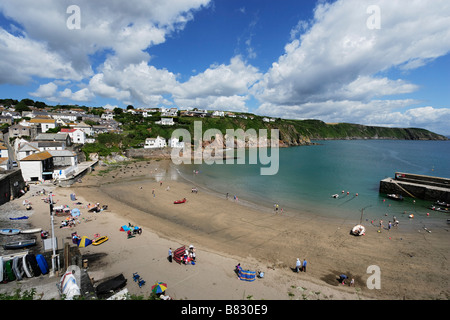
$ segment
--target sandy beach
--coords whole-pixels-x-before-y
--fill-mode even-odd
[[[122,273],[128,279],[127,288],[131,294],[148,296],[152,285],[159,280],[169,284],[166,293],[175,299],[194,300],[237,300],[241,299],[292,300],[317,299],[325,300],[390,299],[448,299],[450,295],[448,261],[450,257],[448,225],[428,232],[419,226],[405,230],[400,227],[378,231],[377,226],[366,223],[366,236],[356,237],[348,234],[354,223],[295,212],[274,213],[273,208],[266,208],[214,194],[177,177],[170,161],[149,160],[129,163],[116,169],[103,171],[108,167],[98,166],[94,172],[69,188],[53,188],[56,204],[79,208],[82,213],[76,226],[69,229],[58,228],[64,217],[55,217],[55,235],[69,243],[71,233],[75,231],[81,236],[93,238],[95,234],[107,235],[109,240],[99,246],[89,246],[79,250],[89,259],[89,274],[96,280]],[[197,265],[181,265],[167,260],[168,250],[192,244],[196,247]],[[48,204],[28,194],[23,197],[33,201],[33,214],[30,221],[34,226],[49,229]],[[249,282],[239,280],[233,270],[237,262],[245,269],[264,272],[264,278]],[[369,289],[366,282],[372,274],[367,272],[368,266],[379,266],[381,289]],[[125,232],[120,232],[120,227],[129,223],[142,227],[143,233],[128,240]],[[98,213],[89,213],[85,205],[97,203],[108,205],[108,210]],[[307,271],[298,273],[293,272],[297,258],[307,260]],[[341,285],[337,279],[341,273],[355,279],[355,286]],[[138,272],[147,283],[141,289],[132,279],[133,272]],[[69,199],[72,192],[76,194],[78,205]],[[174,200],[186,198],[187,203],[173,204]],[[191,192],[193,187],[198,187],[198,193]],[[178,179],[167,181],[166,176]]]

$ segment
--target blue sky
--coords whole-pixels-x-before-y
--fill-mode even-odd
[[[301,1],[297,0],[166,0],[129,1],[50,0],[39,2],[28,0],[4,0],[0,5],[0,98],[29,98],[45,102],[51,105],[68,103],[91,106],[125,107],[129,104],[139,107],[177,106],[181,109],[194,107],[255,113],[262,115],[294,119],[318,119],[328,122],[345,122],[398,127],[423,127],[442,134],[450,135],[449,77],[450,63],[450,2],[443,0],[398,1],[374,0]],[[66,10],[73,4],[79,11]],[[72,28],[78,20],[79,27]]]

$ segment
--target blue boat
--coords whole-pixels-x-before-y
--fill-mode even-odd
[[[11,220],[19,220],[28,219],[28,216],[20,216],[22,217],[12,218],[8,218]]]
[[[37,256],[36,254],[36,260],[39,267],[42,273],[43,274],[47,274],[49,270],[47,262],[45,258],[42,254],[38,254]]]

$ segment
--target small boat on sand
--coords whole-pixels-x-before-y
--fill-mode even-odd
[[[11,217],[8,219],[13,220],[19,220],[28,219],[28,216],[20,216],[22,217],[17,217],[13,218],[15,217],[11,218]]]
[[[174,204],[178,204],[185,203],[187,201],[186,198],[181,199],[183,200],[178,200],[174,201]]]
[[[21,232],[21,230],[20,229],[4,228],[5,229],[0,229],[0,234],[5,235],[15,235]]]
[[[35,228],[31,229],[21,230],[20,233],[25,234],[37,233],[42,231],[42,228]]]
[[[355,226],[352,229],[351,234],[356,235],[354,236],[359,236],[364,235],[366,230],[364,226],[359,224]]]
[[[103,236],[98,238],[97,238],[92,241],[92,245],[96,246],[101,244],[105,242],[109,239],[107,236]]]
[[[9,242],[3,245],[4,249],[10,250],[13,249],[21,249],[36,245],[36,240],[34,239],[30,239],[28,240],[21,240]]]

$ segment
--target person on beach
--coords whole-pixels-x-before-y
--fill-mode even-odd
[[[169,248],[168,257],[169,262],[172,263],[173,253],[172,252],[172,248]]]
[[[305,258],[303,261],[302,267],[302,271],[305,272],[306,272],[306,268],[307,262]]]
[[[297,258],[296,265],[296,272],[298,273],[299,272],[301,267],[301,263],[299,258]]]

